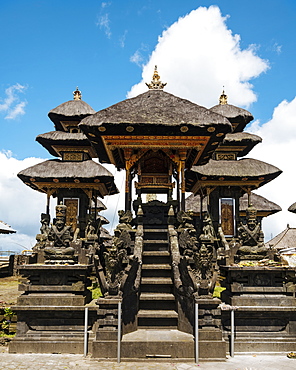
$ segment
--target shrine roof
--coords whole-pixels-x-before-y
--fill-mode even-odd
[[[60,121],[64,120],[67,121],[79,121],[86,117],[95,113],[95,111],[85,102],[81,100],[71,100],[61,104],[49,112],[48,115],[50,119],[55,125],[58,130],[63,130],[62,125],[61,127]]]
[[[245,158],[238,160],[215,160],[211,159],[207,164],[199,166],[193,166],[190,171],[186,171],[186,191],[192,191],[197,183],[199,187],[207,186],[211,183],[215,184],[215,186],[227,186],[232,183],[238,186],[242,185],[249,186],[256,188],[266,183],[280,175],[282,171],[276,167],[267,163],[254,159]],[[196,193],[197,189],[193,192]]]
[[[296,202],[292,204],[288,209],[288,211],[293,212],[291,213],[296,213]]]
[[[15,233],[17,232],[13,229],[6,223],[2,221],[0,221],[0,234],[6,234]]]
[[[226,117],[231,122],[233,126],[234,132],[238,132],[243,131],[243,130],[248,123],[254,119],[253,115],[245,109],[241,108],[228,104],[219,104],[209,109],[211,110],[211,111],[222,115]]]
[[[188,124],[201,127],[215,124],[219,125],[223,125],[228,128],[228,133],[231,129],[231,125],[227,118],[189,101],[175,96],[162,90],[150,90],[133,98],[127,99],[100,111],[91,116],[84,118],[80,125],[81,127],[109,125],[127,124],[178,126],[184,124]]]
[[[251,199],[252,205],[256,208],[258,213],[263,213],[267,216],[278,212],[282,210],[281,207],[265,198],[251,191]],[[192,194],[186,198],[185,203],[186,210],[191,210],[195,213],[200,213],[200,196]],[[248,206],[248,195],[246,192],[239,200],[239,212],[245,212]],[[207,203],[206,196],[203,200],[203,209],[206,209]]]
[[[223,141],[220,145],[218,149],[229,148],[231,151],[231,147],[239,147],[241,148],[237,150],[238,152],[238,156],[242,157],[246,155],[253,149],[255,145],[262,142],[262,138],[256,135],[250,133],[244,132],[236,132],[232,133],[227,133]]]
[[[266,241],[265,246],[272,246],[277,250],[279,250],[289,248],[296,247],[296,228],[291,228],[288,224],[286,228],[286,229],[267,242]]]
[[[244,158],[236,161],[231,161],[223,160],[219,161],[211,159],[207,164],[199,166],[193,166],[191,170],[197,173],[208,176],[226,176],[230,177],[261,176],[275,174],[279,175],[282,171],[276,167],[265,162],[254,159],[248,158]]]
[[[40,143],[43,147],[47,149],[50,154],[54,156],[59,156],[59,152],[55,150],[54,146],[61,146],[65,147],[69,146],[73,147],[77,147],[77,150],[79,150],[79,147],[92,147],[88,139],[85,134],[81,133],[75,133],[60,131],[52,131],[47,133],[41,134],[36,137],[36,141]],[[93,152],[92,158],[96,156]]]
[[[28,168],[19,172],[17,176],[27,185],[36,190],[40,190],[40,185],[38,188],[38,183],[45,183],[52,184],[53,187],[66,187],[58,184],[62,183],[65,184],[70,183],[68,184],[74,183],[76,188],[83,187],[83,184],[87,183],[90,188],[98,186],[101,184],[105,185],[107,189],[107,194],[114,194],[119,192],[114,183],[114,177],[108,170],[98,163],[91,160],[79,161],[62,161],[58,159],[51,159],[53,160],[48,160]]]

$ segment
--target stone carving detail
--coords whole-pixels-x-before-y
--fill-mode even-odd
[[[129,262],[128,256],[131,255],[131,248],[132,240],[130,234],[132,227],[131,225],[133,220],[131,211],[118,211],[119,219],[119,223],[115,230],[111,248],[107,249],[103,254],[103,261],[100,261],[97,257],[96,262],[97,275],[100,283],[102,293],[106,296],[116,296],[122,294],[121,289],[125,275],[125,270]],[[105,272],[101,264],[101,263],[105,266]]]
[[[264,235],[261,229],[260,224],[257,220],[257,212],[256,208],[251,205],[247,208],[246,213],[247,222],[245,225],[241,222],[238,228],[238,241],[240,245],[238,249],[237,254],[243,259],[261,259],[266,256],[269,250],[268,248],[264,246]]]
[[[41,221],[40,234],[37,234],[36,237],[37,242],[33,248],[33,251],[36,252],[43,249],[48,239],[48,236],[50,228],[49,223],[50,225],[50,215],[48,214],[42,213],[41,216]]]
[[[66,211],[67,207],[61,203],[60,205],[56,206],[56,217],[48,232],[48,236],[46,244],[44,250],[46,260],[45,263],[52,264],[60,263],[65,264],[73,264],[76,262],[76,258],[74,255],[75,250],[70,244],[73,238],[72,234],[71,227],[66,225]]]
[[[214,243],[214,230],[210,216],[206,215],[204,219],[204,223],[201,234],[198,239],[196,230],[193,225],[191,213],[182,211],[178,213],[177,218],[180,224],[178,228],[180,253],[183,258],[180,262],[179,266],[181,278],[183,284],[182,288],[186,290],[190,285],[190,290],[200,297],[204,296],[211,297],[214,289],[217,277],[216,249]]]

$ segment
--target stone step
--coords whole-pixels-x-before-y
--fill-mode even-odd
[[[141,285],[172,285],[172,279],[168,277],[142,277],[141,281]]]
[[[140,298],[140,300],[155,300],[153,301],[162,300],[160,301],[167,300],[173,301],[175,300],[175,296],[171,293],[157,293],[147,292],[145,293],[141,293]]]
[[[169,264],[170,262],[170,255],[169,251],[165,251],[163,250],[161,251],[143,251],[142,256],[143,265],[144,264],[156,264],[154,263],[161,264]]]
[[[163,264],[151,263],[149,264],[143,264],[142,267],[142,277],[171,277],[172,274],[171,267],[169,264]]]
[[[171,270],[171,268],[170,264],[143,264],[142,267],[142,271],[143,269],[146,270]]]
[[[138,318],[160,318],[158,319],[167,318],[178,318],[178,314],[176,311],[172,310],[139,310],[138,313]]]

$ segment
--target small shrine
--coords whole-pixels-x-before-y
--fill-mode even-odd
[[[36,138],[57,159],[46,161],[22,171],[18,175],[25,184],[47,195],[46,212],[41,215],[41,227],[32,259],[19,268],[24,280],[20,288],[25,292],[19,297],[16,309],[19,319],[18,333],[10,348],[11,352],[49,352],[53,351],[82,353],[84,309],[89,309],[87,347],[94,358],[116,359],[120,347],[122,360],[168,357],[177,360],[193,360],[198,346],[199,357],[204,360],[225,360],[230,344],[230,311],[236,310],[236,334],[237,352],[247,352],[259,348],[263,353],[274,349],[290,351],[296,343],[296,333],[293,323],[296,319],[295,268],[282,265],[277,249],[265,244],[261,220],[282,209],[278,205],[256,194],[256,190],[281,174],[281,170],[270,164],[246,157],[262,138],[244,131],[253,118],[250,112],[229,104],[224,90],[217,105],[208,109],[164,91],[165,85],[156,68],[145,93],[95,112],[82,99],[78,88],[74,93],[74,100],[60,105],[48,114],[57,129]],[[98,198],[117,193],[112,175],[93,158],[125,171],[125,208],[118,211],[118,224],[111,239],[102,227],[106,220],[97,213],[100,208]],[[102,295],[92,300],[88,288],[91,276],[98,282]],[[50,225],[49,202],[51,197],[57,197],[56,215]],[[42,307],[42,315],[33,316]],[[193,194],[186,198],[187,191]]]

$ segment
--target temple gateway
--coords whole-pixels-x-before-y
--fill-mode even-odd
[[[81,99],[81,92],[77,89],[72,100],[62,104],[48,113],[56,130],[37,136],[36,140],[55,158],[23,170],[17,175],[27,186],[46,194],[46,203],[33,253],[18,269],[22,277],[20,286],[21,294],[14,309],[18,316],[17,335],[10,345],[10,352],[71,353],[88,353],[99,359],[117,359],[120,352],[121,360],[167,358],[178,360],[193,360],[197,355],[204,360],[225,360],[228,353],[232,354],[235,324],[235,349],[236,353],[251,352],[292,351],[296,344],[296,329],[295,268],[282,258],[279,249],[265,243],[261,223],[263,218],[282,210],[274,203],[253,192],[281,174],[281,170],[270,164],[246,157],[261,138],[243,130],[254,118],[247,110],[228,104],[226,93],[222,92],[218,105],[208,109],[164,91],[164,85],[156,68],[145,93],[96,112]],[[102,226],[108,222],[99,212],[105,208],[100,199],[118,192],[112,174],[104,168],[104,163],[112,164],[119,170],[125,170],[125,209],[112,211],[118,213],[118,223],[112,237]],[[56,215],[50,215],[50,198],[57,198]],[[100,290],[99,298],[92,296],[96,283]]]

